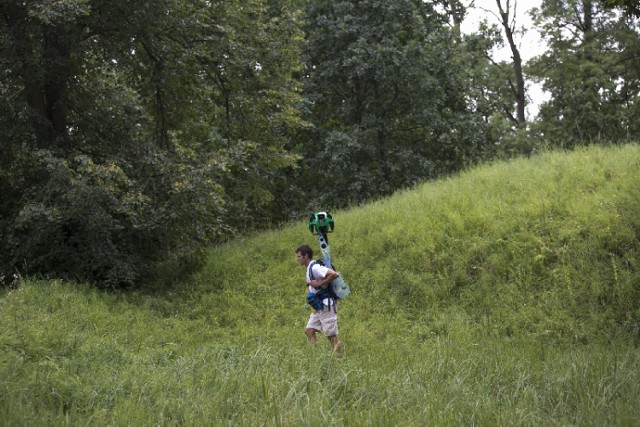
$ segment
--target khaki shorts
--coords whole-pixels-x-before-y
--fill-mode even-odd
[[[325,305],[323,310],[311,313],[306,328],[311,328],[321,332],[328,337],[338,335],[338,318],[333,306],[330,308]]]

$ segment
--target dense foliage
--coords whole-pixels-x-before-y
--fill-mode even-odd
[[[9,0],[0,3],[0,127],[3,131],[0,158],[0,276],[11,277],[15,273],[78,279],[118,287],[158,278],[174,280],[199,266],[204,248],[231,236],[299,217],[309,208],[343,206],[381,196],[496,156],[530,152],[537,146],[579,144],[637,139],[640,32],[633,2],[582,0],[545,0],[535,15],[550,49],[520,73],[518,64],[492,63],[489,52],[502,41],[498,28],[487,25],[471,36],[459,34],[467,4],[461,1],[373,0],[307,1],[303,0],[187,1]],[[534,121],[523,122],[522,77],[540,79],[551,96]],[[509,39],[515,58],[518,46]]]
[[[293,74],[299,67],[297,52],[301,39],[295,15],[259,1],[228,3],[165,1],[110,2],[77,0],[61,2],[4,2],[1,8],[0,35],[3,103],[0,119],[4,131],[0,159],[0,191],[2,195],[0,235],[2,269],[90,280],[109,285],[127,285],[159,272],[159,277],[173,277],[199,261],[202,248],[240,226],[272,197],[269,176],[274,170],[291,165],[295,157],[284,150],[283,133],[300,122],[294,106],[299,98]]]
[[[415,0],[404,0],[389,2],[344,0],[309,2],[307,16],[305,62],[307,73],[305,81],[305,94],[309,104],[309,117],[314,126],[309,135],[310,144],[304,149],[309,176],[306,180],[315,183],[322,189],[315,201],[329,204],[333,200],[358,202],[376,195],[384,195],[411,184],[460,168],[478,158],[486,139],[481,131],[481,120],[464,100],[467,90],[463,64],[456,55],[458,51],[456,35],[448,25],[448,15],[437,11],[432,3]]]
[[[575,1],[545,0],[537,17],[542,34],[549,47],[546,53],[535,60],[531,66],[531,74],[543,82],[544,87],[550,95],[550,100],[541,107],[539,122],[535,125],[540,137],[553,145],[568,147],[591,143],[612,142],[637,139],[640,134],[640,127],[637,119],[640,115],[640,63],[637,58],[640,53],[640,22],[634,18],[603,7],[599,2],[590,0]]]

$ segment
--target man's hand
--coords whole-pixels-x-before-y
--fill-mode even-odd
[[[310,281],[309,285],[316,289],[318,289],[322,288],[323,284],[323,280],[322,280],[315,279]]]
[[[326,276],[322,279],[317,279],[311,280],[310,284],[313,288],[318,289],[323,288],[330,284],[332,282],[338,277],[338,273],[331,269],[330,268],[327,272]]]

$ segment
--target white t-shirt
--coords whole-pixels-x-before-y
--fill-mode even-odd
[[[329,269],[327,267],[320,264],[317,262],[313,261],[307,266],[306,275],[306,280],[309,285],[309,291],[313,293],[317,293],[317,289],[313,287],[309,284],[311,280],[310,269],[313,268],[313,276],[315,280],[322,280],[326,275]]]
[[[311,280],[310,275],[310,269],[313,268],[313,276],[315,280],[319,280],[323,279],[326,275],[329,269],[327,267],[320,264],[317,262],[313,261],[307,266],[306,275],[306,280],[309,285],[308,287],[310,292],[316,294],[318,290],[309,284]],[[329,306],[330,302],[328,298],[323,299],[323,304]]]

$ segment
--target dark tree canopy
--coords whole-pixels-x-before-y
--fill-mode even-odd
[[[202,250],[245,222],[247,206],[255,210],[271,202],[269,174],[293,163],[295,157],[285,150],[283,135],[301,122],[295,106],[299,99],[297,82],[291,76],[299,68],[298,51],[302,38],[295,14],[260,1],[243,2],[111,1],[20,2],[11,0],[0,5],[1,91],[6,102],[0,107],[2,128],[6,130],[0,156],[2,211],[0,248],[2,269],[90,280],[110,285],[128,284],[159,274],[185,271],[200,261]]]
[[[460,33],[470,2],[405,0],[157,0],[64,0],[0,1],[0,128],[0,276],[17,273],[82,280],[113,287],[181,280],[200,266],[208,247],[245,232],[307,216],[306,209],[341,207],[383,196],[427,179],[439,177],[491,158],[528,153],[537,148],[640,139],[640,37],[637,2],[614,0],[546,0],[534,15],[549,48],[543,55],[524,65],[517,57],[517,32],[508,21],[510,1],[501,1],[507,41],[497,27],[484,26],[475,34]],[[524,122],[526,79],[537,78],[551,96],[535,119]],[[500,44],[512,46],[513,61],[493,62],[489,53]]]
[[[637,139],[640,135],[637,118],[640,113],[640,76],[637,59],[640,45],[640,32],[636,22],[602,7],[601,3],[591,0],[568,2],[560,0],[545,0],[537,16],[543,36],[550,48],[541,56],[531,63],[530,72],[540,80],[551,96],[550,100],[541,106],[540,116],[535,130],[549,143],[566,147],[602,142],[607,143]]]
[[[602,0],[603,5],[608,8],[620,8],[626,11],[627,14],[640,18],[640,3],[636,0]]]
[[[307,72],[304,86],[309,108],[309,119],[314,125],[309,137],[314,143],[305,151],[311,180],[324,190],[322,195],[328,203],[339,201],[361,201],[376,195],[383,195],[446,171],[455,170],[470,161],[477,153],[483,142],[475,131],[478,127],[465,100],[464,66],[457,58],[457,34],[448,24],[448,15],[436,8],[434,4],[417,0],[381,1],[323,1],[309,2],[307,14],[305,61]]]

